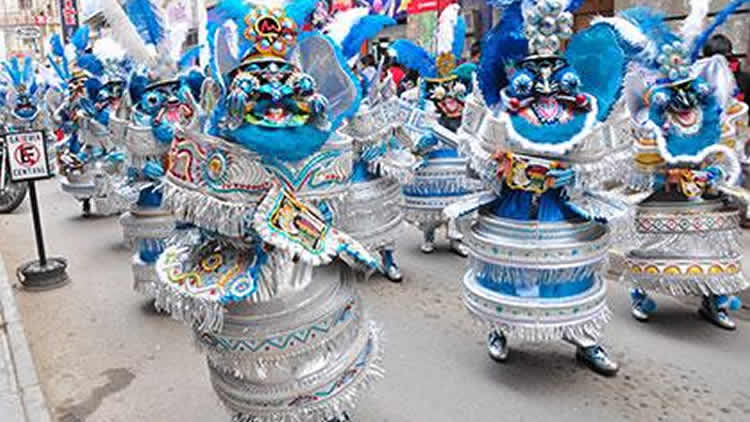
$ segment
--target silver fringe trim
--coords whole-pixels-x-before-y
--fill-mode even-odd
[[[153,285],[155,304],[157,310],[169,313],[173,319],[183,322],[199,332],[212,332],[217,333],[221,331],[223,327],[225,309],[221,303],[196,297],[183,290],[173,287],[172,283],[168,281],[168,274],[169,268],[165,265],[164,258],[171,248],[163,253],[156,264],[156,272],[160,280]]]
[[[164,204],[171,209],[178,220],[190,223],[207,230],[231,237],[241,237],[254,233],[251,224],[258,203],[237,203],[224,201],[208,196],[203,192],[190,190],[168,182],[165,189]]]
[[[522,324],[516,325],[502,324],[498,324],[486,321],[480,321],[491,330],[497,330],[501,331],[508,337],[520,340],[524,342],[537,343],[558,341],[571,338],[589,338],[593,340],[597,340],[602,337],[603,330],[612,318],[612,313],[607,306],[606,306],[591,319],[581,322],[571,324],[539,325],[530,325]],[[479,319],[475,315],[474,318]]]
[[[138,293],[148,298],[155,298],[156,292],[156,285],[160,281],[154,265],[150,265],[144,262],[135,254],[133,257],[131,265],[134,279],[133,289]]]
[[[252,415],[240,413],[230,413],[232,417],[232,422],[294,422],[327,421],[336,418],[343,418],[345,413],[352,413],[356,407],[360,397],[366,391],[372,388],[375,383],[384,377],[385,372],[382,366],[383,358],[383,349],[382,345],[383,339],[382,331],[374,322],[370,322],[368,328],[370,332],[369,341],[373,348],[370,354],[367,365],[359,376],[341,391],[333,397],[310,403],[298,408],[289,408],[282,413],[270,413],[262,415]]]
[[[726,295],[733,294],[746,289],[750,286],[742,273],[704,276],[681,276],[647,275],[642,273],[636,276],[626,267],[620,280],[630,286],[673,296],[703,296],[712,294],[719,295]]]

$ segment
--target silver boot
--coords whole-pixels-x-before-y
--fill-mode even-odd
[[[701,308],[699,309],[699,313],[706,319],[721,328],[728,330],[736,330],[736,323],[728,316],[727,309],[722,307],[719,307],[716,302],[716,296],[710,295],[712,296],[704,296]]]
[[[619,371],[619,365],[610,358],[604,348],[598,344],[593,346],[585,347],[578,346],[576,352],[576,358],[581,362],[585,364],[588,368],[601,375],[608,376],[613,376]]]
[[[424,231],[423,236],[424,236],[422,245],[421,246],[421,251],[426,254],[434,252],[435,246],[434,247],[435,233],[435,229],[433,229]]]
[[[465,258],[469,256],[469,251],[467,247],[463,244],[461,240],[455,239],[450,239],[450,248],[452,252],[461,257]]]
[[[503,363],[507,361],[509,353],[509,349],[508,342],[504,334],[498,330],[494,330],[489,333],[487,343],[489,356],[496,362]]]
[[[350,422],[352,421],[347,413],[344,412],[341,417],[335,417],[331,419],[329,419],[323,422]]]
[[[391,282],[398,283],[403,280],[403,276],[398,266],[395,261],[392,250],[382,250],[380,253],[381,257],[381,261],[384,274]]]

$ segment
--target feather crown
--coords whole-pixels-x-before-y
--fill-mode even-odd
[[[692,66],[699,57],[703,47],[717,28],[721,25],[742,5],[750,2],[750,0],[734,0],[718,13],[710,26],[704,27],[709,10],[710,0],[690,0],[691,12],[685,20],[679,31],[673,31],[665,22],[663,13],[650,8],[640,7],[627,10],[622,13],[621,17],[627,20],[639,30],[646,39],[645,45],[641,53],[638,57],[638,61],[648,69],[660,75],[655,84],[668,84],[690,79],[692,74]]]
[[[440,15],[434,37],[435,54],[430,54],[427,50],[408,40],[395,40],[390,47],[397,61],[406,67],[416,71],[424,78],[434,80],[456,78],[454,71],[463,52],[466,34],[466,25],[464,19],[460,14],[460,5],[452,4],[444,9]]]
[[[74,80],[92,77],[101,77],[104,73],[104,64],[96,55],[91,53],[91,49],[89,45],[90,39],[90,31],[89,27],[84,25],[77,29],[74,33],[68,45],[63,45],[62,40],[58,34],[54,34],[49,41],[51,48],[51,52],[48,56],[49,61],[55,71],[63,86]]]
[[[37,90],[37,86],[33,61],[30,57],[25,57],[22,64],[18,57],[13,57],[9,60],[2,63],[3,75],[9,86],[15,93],[33,95]]]

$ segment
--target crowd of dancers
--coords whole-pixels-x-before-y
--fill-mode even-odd
[[[620,368],[599,342],[609,318],[605,273],[614,274],[631,290],[633,318],[645,322],[656,307],[649,293],[701,296],[700,314],[724,330],[737,328],[729,312],[739,304],[735,294],[749,286],[743,274],[740,211],[750,196],[739,184],[745,154],[747,106],[737,99],[737,86],[725,57],[701,55],[707,40],[745,0],[734,0],[707,25],[710,0],[692,0],[690,13],[680,28],[671,28],[657,9],[635,8],[595,20],[575,34],[573,15],[583,0],[491,0],[502,18],[482,39],[479,63],[463,62],[466,28],[458,4],[443,9],[429,47],[401,39],[390,44],[388,61],[418,76],[416,85],[400,95],[385,59],[373,64],[365,87],[352,71],[365,43],[395,21],[364,6],[333,12],[314,0],[293,0],[276,5],[240,0],[221,0],[215,7],[215,19],[200,15],[199,46],[184,51],[188,26],[171,21],[155,0],[105,0],[102,11],[113,32],[92,42],[88,27],[81,27],[66,44],[58,35],[50,39],[49,65],[14,58],[3,64],[0,109],[3,132],[45,131],[62,189],[81,202],[84,214],[119,215],[126,243],[131,247],[134,289],[154,300],[157,308],[186,323],[207,358],[213,388],[235,421],[347,421],[359,393],[382,375],[380,331],[357,293],[356,283],[379,272],[395,283],[404,277],[394,254],[404,223],[415,225],[423,234],[422,252],[433,253],[443,227],[451,251],[469,260],[461,294],[468,311],[486,324],[488,355],[499,363],[507,360],[511,341],[565,341],[576,347],[576,357],[597,373],[614,376]]]

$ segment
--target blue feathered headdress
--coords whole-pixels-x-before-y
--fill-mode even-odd
[[[31,57],[25,57],[22,65],[18,57],[13,57],[8,61],[1,64],[8,81],[13,90],[17,92],[24,91],[28,94],[32,95],[36,92],[37,88],[33,62]]]
[[[664,20],[664,14],[653,9],[642,7],[627,10],[620,14],[622,18],[626,19],[639,30],[646,39],[641,53],[638,58],[645,67],[659,72],[662,76],[660,82],[665,83],[682,80],[691,77],[691,67],[698,58],[705,44],[716,29],[721,25],[742,5],[750,2],[750,0],[734,0],[716,15],[713,23],[705,29],[704,25],[709,11],[709,2],[704,0],[691,0],[691,11],[679,31],[674,31]]]
[[[51,52],[48,56],[49,62],[64,85],[72,79],[84,76],[90,76],[99,77],[104,75],[104,64],[100,59],[90,52],[90,30],[88,26],[82,26],[75,31],[70,41],[70,48],[66,49],[59,35],[55,33],[50,39]]]
[[[455,69],[458,60],[463,52],[466,34],[466,24],[460,13],[460,5],[452,4],[444,9],[440,16],[435,36],[436,54],[432,55],[423,48],[408,40],[398,40],[392,43],[390,47],[395,54],[396,60],[402,65],[419,73],[421,77],[431,79],[450,76]]]
[[[354,8],[335,14],[332,20],[327,24],[323,30],[324,33],[339,45],[345,57],[349,59],[358,54],[363,43],[373,38],[385,27],[396,24],[394,19],[386,15],[370,14],[370,8],[366,7]]]

